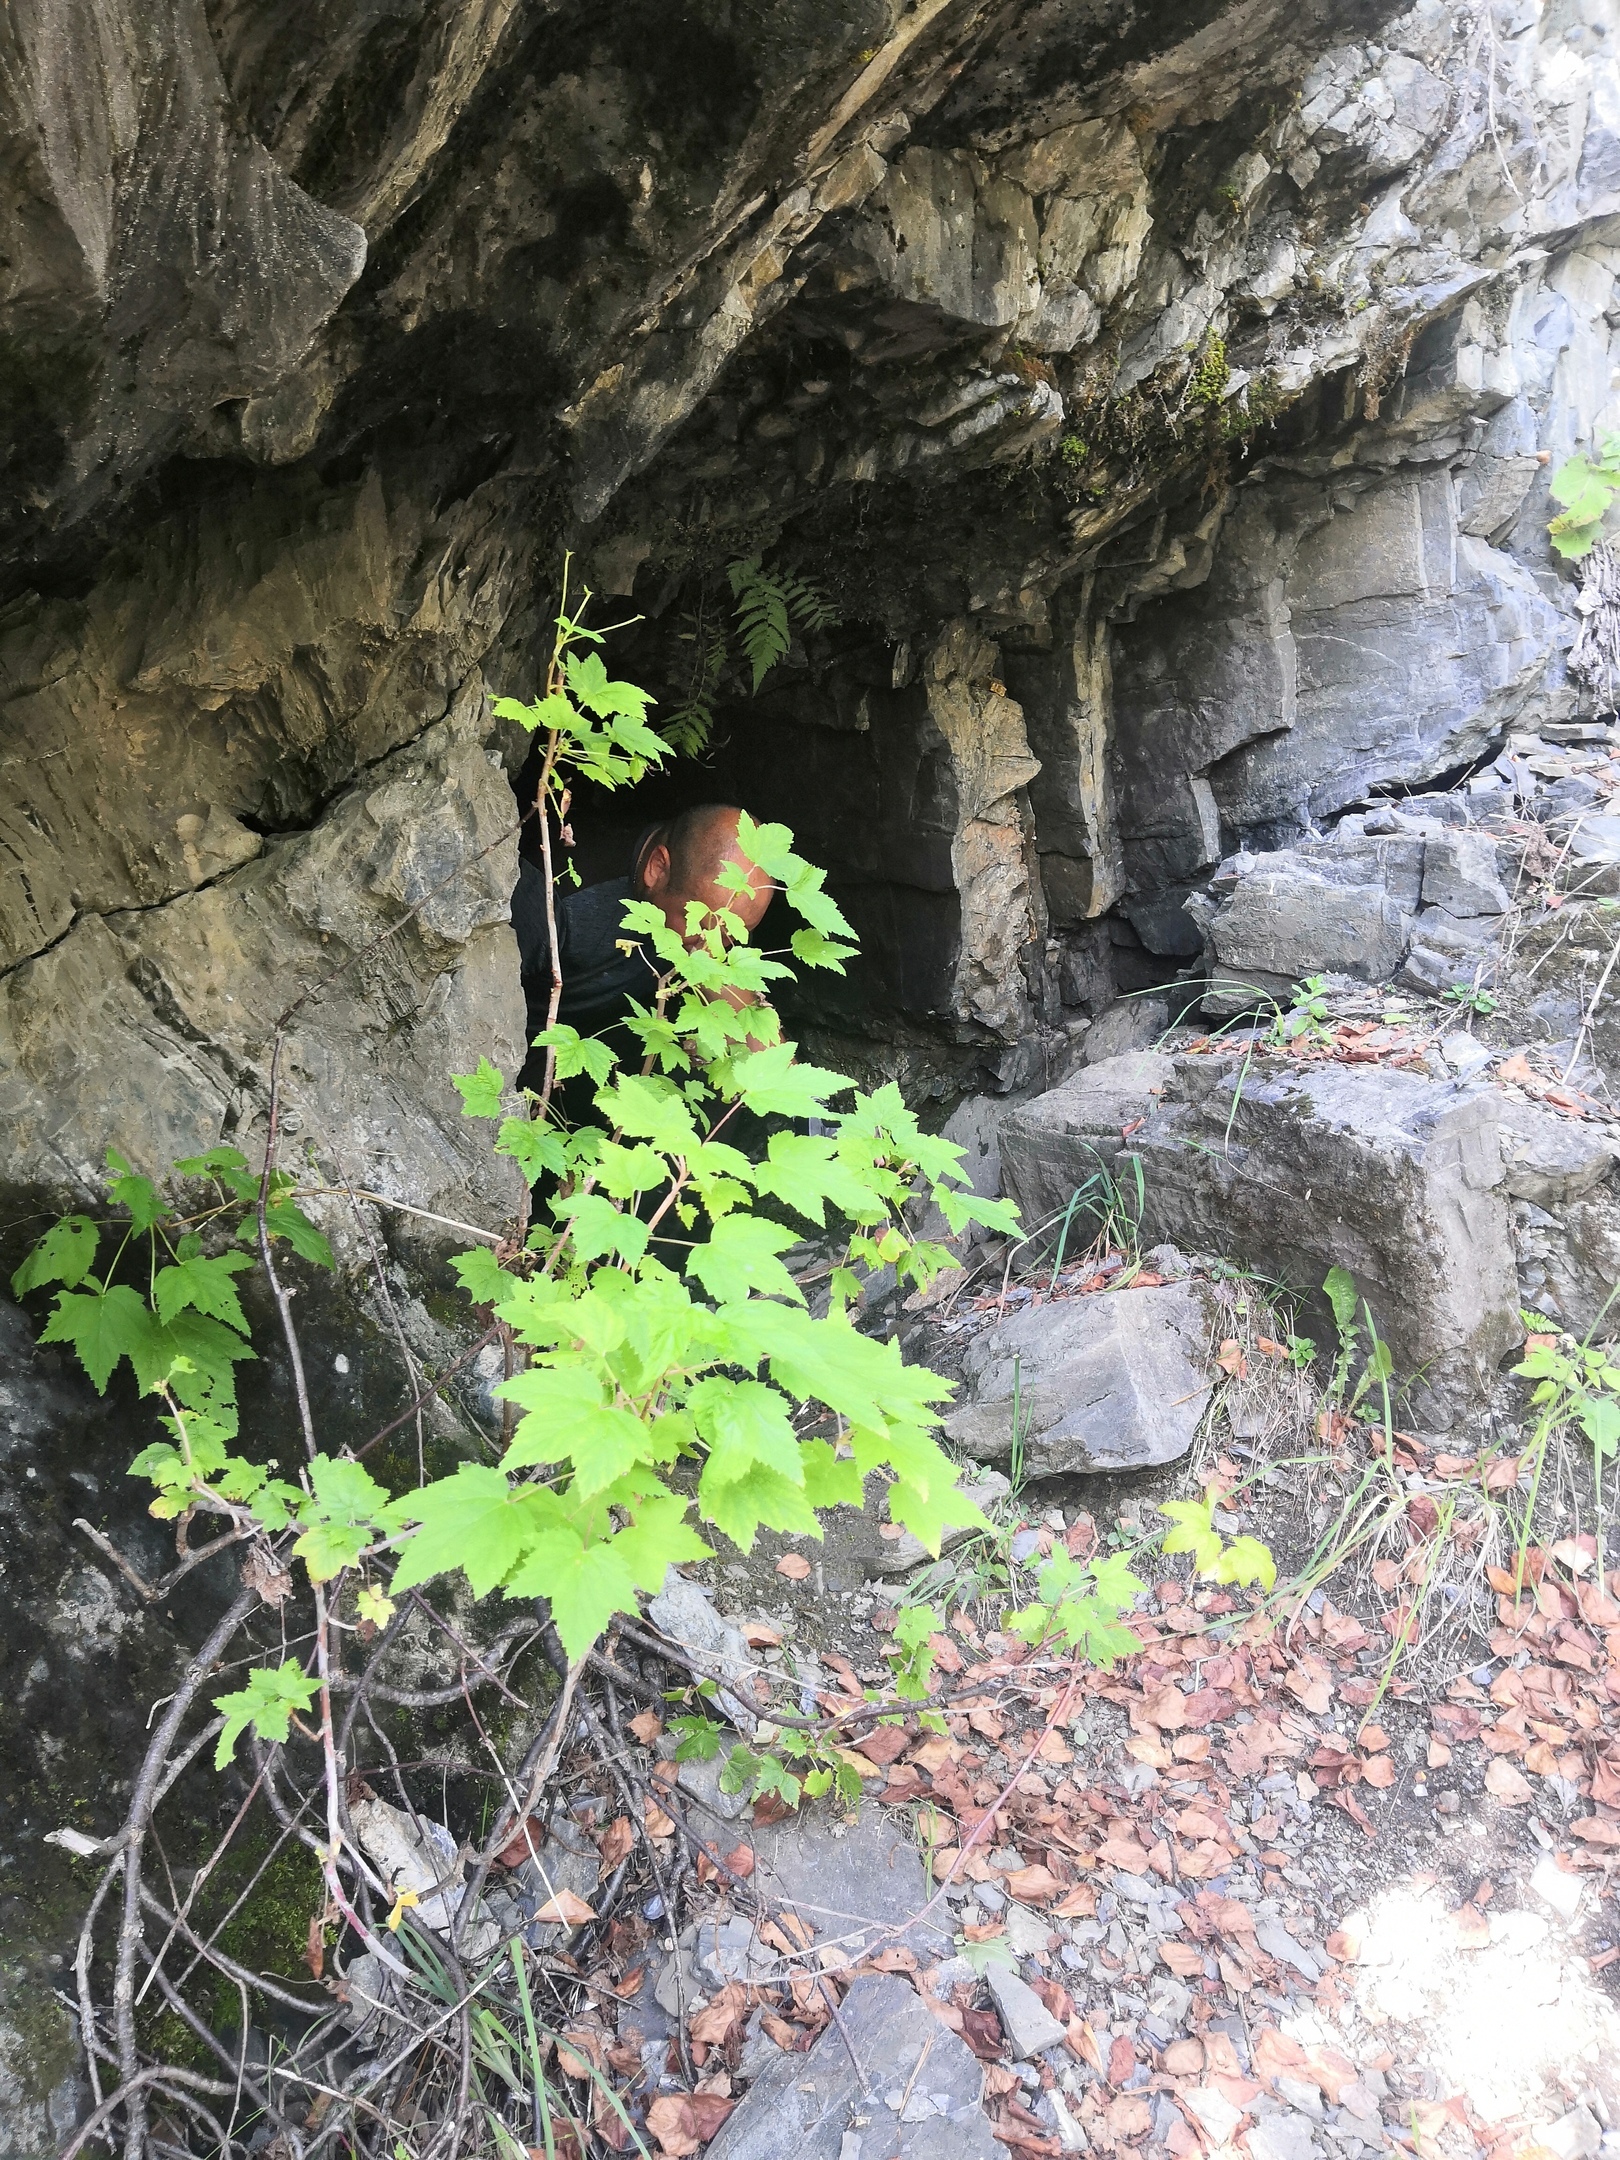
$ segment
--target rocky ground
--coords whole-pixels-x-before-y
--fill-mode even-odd
[[[1557,1348],[1604,1317],[1620,1133],[1608,1072],[1619,769],[1607,729],[1524,741],[1460,789],[1345,819],[1327,838],[1222,866],[1204,916],[1203,1011],[1120,1010],[1072,1079],[999,1114],[993,1171],[1023,1200],[1028,1243],[987,1242],[890,1318],[913,1354],[965,1383],[946,1430],[981,1473],[995,1528],[932,1562],[865,1516],[837,1518],[824,1547],[777,1538],[656,1600],[651,1620],[729,1684],[724,1700],[850,1709],[877,1686],[908,1601],[942,1612],[927,1703],[855,1741],[859,1809],[727,1797],[711,1765],[676,1762],[656,1716],[636,1728],[712,1845],[711,1909],[665,1940],[654,1902],[611,1930],[588,2011],[569,2031],[657,2152],[725,2155],[1103,2152],[1316,2160],[1374,2152],[1582,2156],[1620,2153],[1620,1600],[1599,1451],[1498,1367],[1513,1344]],[[1129,1622],[1141,1648],[1108,1669],[1030,1647],[1005,1626],[1053,1553],[1128,1552],[1147,1585]],[[1162,1555],[1163,1504],[1214,1487],[1217,1528],[1263,1540],[1279,1565],[1276,1591],[1220,1589]],[[1362,1337],[1334,1368],[1304,1335],[1313,1310],[1277,1284],[1314,1285],[1334,1261],[1354,1269]],[[577,1807],[610,1864],[628,1827],[583,1758]],[[1215,1215],[1251,1264],[1151,1235]],[[596,2089],[594,2129],[621,2150],[631,2135]],[[588,1899],[598,1861],[582,1853],[570,1881]],[[1386,1401],[1375,1344],[1394,1344]]]
[[[879,1727],[855,1746],[866,1794],[853,1818],[726,1799],[707,1765],[666,1770],[758,1907],[717,1878],[710,1918],[691,1921],[673,1953],[644,1916],[619,1926],[571,2042],[608,2070],[656,2148],[680,2156],[712,2134],[726,2156],[782,2151],[784,2094],[797,2095],[792,2142],[817,2153],[894,2152],[1245,2151],[1255,2160],[1383,2151],[1607,2153],[1620,2144],[1620,2008],[1613,1989],[1620,1925],[1611,1889],[1620,1837],[1620,1580],[1598,1574],[1590,1531],[1531,1551],[1521,1599],[1474,1581],[1459,1625],[1449,1595],[1431,1595],[1442,1507],[1464,1545],[1462,1494],[1496,1508],[1520,1465],[1497,1452],[1483,1468],[1403,1440],[1381,1457],[1357,1423],[1201,1464],[1223,1484],[1228,1524],[1271,1538],[1300,1588],[1269,1604],[1190,1582],[1184,1563],[1157,1561],[1132,1625],[1143,1648],[1111,1672],[1037,1652],[993,1625],[1050,1549],[1142,1542],[1156,1511],[1143,1497],[1055,1507],[1038,1488],[1005,1506],[993,1553],[957,1550],[957,1584],[971,1595],[938,1638],[929,1717]],[[759,1572],[718,1584],[767,1684],[789,1670],[832,1705],[877,1682],[903,1579],[818,1597],[813,1577]],[[1378,1546],[1323,1563],[1305,1496],[1322,1481],[1378,1494]],[[1259,1392],[1247,1362],[1268,1357],[1250,1327],[1232,1341],[1213,1433],[1227,1436]],[[578,1802],[613,1864],[616,1806],[584,1773]]]

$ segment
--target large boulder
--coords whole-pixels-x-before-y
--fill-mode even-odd
[[[1438,997],[1455,983],[1490,981],[1510,901],[1495,841],[1483,833],[1451,828],[1439,815],[1388,813],[1345,818],[1330,836],[1266,854],[1237,853],[1218,866],[1207,894],[1193,893],[1185,905],[1202,934],[1207,1012],[1218,1016],[1247,1011],[1268,1000],[1287,1006],[1297,983],[1317,974],[1369,985],[1395,980]]]
[[[1003,1461],[1013,1455],[1015,1426],[1021,1434],[1026,1477],[1131,1472],[1175,1461],[1189,1450],[1212,1389],[1206,1366],[1209,1324],[1203,1289],[1189,1282],[1065,1299],[1028,1310],[976,1337],[967,1354],[968,1402],[944,1421],[950,1442],[979,1461]]]
[[[1132,1140],[1144,1170],[1147,1228],[1187,1250],[1228,1253],[1267,1276],[1313,1293],[1334,1265],[1349,1270],[1392,1354],[1401,1418],[1441,1431],[1487,1401],[1502,1359],[1522,1338],[1496,1089],[1433,1082],[1418,1075],[1364,1066],[1287,1066],[1190,1056],[1179,1059],[1163,1110]]]
[[[1075,1215],[1085,1210],[1083,1234],[1071,1237],[1070,1250],[1079,1251],[1103,1212],[1122,1163],[1131,1153],[1130,1132],[1153,1112],[1175,1069],[1171,1057],[1139,1049],[1082,1067],[1055,1087],[1018,1105],[1003,1118],[1000,1136],[1000,1169],[1003,1187],[1019,1205],[1026,1236],[1048,1233],[1060,1224],[1075,1194],[1082,1196]]]

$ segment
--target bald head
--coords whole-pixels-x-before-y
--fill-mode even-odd
[[[695,901],[711,914],[729,910],[752,932],[766,913],[772,890],[768,877],[744,854],[738,839],[741,812],[736,806],[707,804],[688,809],[655,831],[641,852],[633,874],[636,894],[660,905],[671,928],[686,934],[688,904]],[[748,873],[748,889],[739,892],[720,882],[724,870],[733,863]]]

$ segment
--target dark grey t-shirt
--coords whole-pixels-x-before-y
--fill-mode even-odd
[[[628,876],[572,889],[558,889],[555,903],[562,982],[558,1021],[591,1035],[627,1016],[631,1001],[651,1005],[659,976],[652,948],[637,942],[627,954],[618,947],[628,937],[621,920],[631,890]],[[545,906],[545,882],[542,868],[525,860],[511,904],[512,923],[518,941],[531,1038],[545,1027],[552,985],[551,955]]]

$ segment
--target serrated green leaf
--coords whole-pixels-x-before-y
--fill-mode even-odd
[[[231,1277],[253,1266],[252,1258],[243,1252],[229,1251],[212,1258],[195,1253],[160,1269],[153,1280],[153,1298],[160,1320],[167,1326],[182,1309],[190,1308],[219,1320],[240,1334],[248,1334],[248,1323]]]
[[[668,1720],[670,1732],[678,1736],[675,1757],[677,1761],[708,1761],[717,1756],[725,1739],[725,1729],[717,1722],[698,1715],[677,1715]]]
[[[587,1544],[572,1524],[560,1523],[536,1536],[530,1543],[525,1558],[507,1586],[507,1596],[546,1597],[557,1632],[570,1659],[582,1659],[616,1613],[637,1611],[637,1584],[629,1564],[619,1549],[617,1536]]]
[[[116,1284],[102,1292],[61,1291],[39,1339],[47,1343],[59,1342],[71,1345],[98,1394],[104,1394],[110,1374],[124,1357],[147,1363],[150,1349],[159,1332],[159,1323],[139,1295],[129,1286]]]
[[[265,1226],[270,1239],[283,1238],[300,1257],[329,1270],[335,1269],[335,1259],[327,1239],[297,1205],[289,1201],[280,1201],[266,1207]],[[250,1245],[257,1244],[257,1218],[249,1218],[238,1233],[240,1242]]]
[[[175,1174],[184,1177],[200,1177],[248,1174],[249,1167],[247,1158],[239,1149],[221,1144],[201,1154],[180,1159],[174,1165]]]
[[[689,1390],[686,1406],[710,1450],[703,1483],[707,1491],[745,1477],[756,1465],[768,1466],[791,1484],[801,1485],[804,1475],[798,1439],[794,1433],[786,1399],[777,1390],[757,1381],[736,1381],[713,1375]]]
[[[600,1149],[594,1166],[597,1183],[608,1197],[621,1201],[632,1199],[639,1194],[667,1184],[671,1176],[670,1167],[664,1156],[644,1142],[630,1148],[608,1140]]]
[[[799,1442],[800,1462],[806,1499],[818,1510],[838,1505],[861,1507],[864,1501],[864,1480],[853,1459],[839,1457],[831,1443],[821,1440]]]
[[[183,1308],[166,1328],[155,1327],[152,1335],[131,1355],[142,1391],[154,1388],[167,1376],[172,1391],[181,1403],[219,1416],[222,1406],[234,1404],[234,1365],[257,1360],[257,1354],[245,1338],[214,1317]]]
[[[1268,1592],[1275,1586],[1276,1568],[1273,1556],[1263,1542],[1245,1534],[1233,1540],[1225,1547],[1213,1572],[1215,1581],[1239,1585],[1257,1583]]]
[[[757,1464],[741,1478],[711,1484],[708,1464],[699,1482],[698,1499],[700,1516],[713,1524],[745,1553],[750,1550],[761,1526],[792,1534],[823,1535],[822,1527],[801,1486],[772,1469]]]
[[[498,1384],[493,1392],[526,1410],[502,1463],[505,1470],[570,1460],[575,1467],[575,1488],[582,1497],[601,1492],[648,1454],[649,1429],[629,1410],[614,1404],[612,1388],[595,1372],[578,1365],[533,1367]]]
[[[559,1177],[565,1172],[568,1159],[565,1144],[560,1134],[540,1120],[512,1116],[501,1123],[494,1151],[516,1162],[528,1184],[533,1185],[547,1172]]]
[[[874,1187],[871,1177],[843,1158],[833,1137],[779,1132],[770,1139],[765,1162],[753,1171],[758,1190],[778,1197],[817,1227],[825,1224],[825,1206],[830,1202],[840,1213],[859,1223],[887,1219],[888,1203]]]
[[[501,1303],[519,1289],[522,1279],[501,1268],[489,1246],[480,1246],[452,1257],[449,1264],[467,1295],[474,1303],[493,1306]]]
[[[971,1192],[937,1185],[933,1187],[933,1198],[940,1207],[952,1236],[957,1235],[971,1222],[977,1222],[1001,1234],[1017,1237],[1022,1226],[1018,1208],[1011,1201],[983,1198]]]
[[[168,1215],[168,1208],[151,1180],[133,1171],[130,1165],[116,1149],[108,1148],[106,1155],[107,1167],[115,1174],[107,1181],[113,1203],[128,1208],[136,1234],[145,1233]]]
[[[505,1088],[504,1076],[486,1055],[481,1055],[476,1071],[469,1075],[452,1075],[452,1082],[463,1099],[463,1117],[475,1119],[493,1119],[501,1116],[501,1103]]]
[[[891,1485],[888,1497],[890,1517],[914,1534],[932,1556],[939,1556],[945,1530],[954,1527],[988,1528],[987,1517],[959,1486],[948,1485],[924,1489],[903,1478]]]
[[[256,1669],[249,1672],[244,1689],[214,1699],[214,1708],[222,1713],[225,1721],[215,1749],[214,1769],[224,1769],[231,1760],[238,1737],[251,1724],[258,1738],[276,1746],[288,1740],[292,1715],[309,1711],[318,1691],[318,1680],[304,1674],[298,1665],[289,1659],[276,1670]]]
[[[541,1528],[560,1518],[560,1506],[553,1496],[529,1486],[514,1492],[502,1472],[489,1466],[463,1463],[455,1473],[393,1503],[385,1513],[389,1525],[421,1525],[402,1553],[389,1588],[396,1594],[442,1573],[463,1569],[476,1595],[483,1596],[506,1578]]]
[[[12,1291],[19,1298],[32,1290],[55,1282],[73,1290],[86,1279],[94,1266],[100,1235],[97,1225],[87,1216],[75,1215],[56,1222],[34,1246],[11,1278]]]
[[[748,1215],[729,1215],[714,1224],[708,1241],[693,1248],[687,1262],[687,1273],[697,1278],[716,1301],[723,1304],[747,1298],[751,1291],[769,1298],[786,1298],[802,1305],[803,1293],[776,1256],[799,1241],[791,1229]]]
[[[592,653],[582,657],[569,655],[564,664],[570,690],[579,703],[600,717],[620,716],[636,720],[642,719],[648,706],[655,702],[646,691],[631,683],[609,680],[600,654]],[[657,740],[658,755],[665,755],[667,746]]]
[[[614,1548],[640,1588],[653,1594],[662,1588],[669,1568],[712,1557],[712,1550],[685,1519],[690,1503],[676,1494],[654,1493],[638,1503],[633,1521],[617,1534]]]
[[[847,1076],[795,1060],[795,1045],[782,1041],[756,1051],[746,1051],[731,1058],[724,1091],[757,1115],[795,1117],[826,1116],[828,1100],[855,1085]]]
[[[550,1048],[554,1053],[555,1070],[559,1078],[568,1078],[585,1072],[599,1084],[606,1082],[616,1062],[615,1054],[609,1045],[594,1038],[581,1036],[573,1027],[560,1023],[540,1032],[534,1039],[534,1047]]]
[[[389,1496],[358,1461],[318,1454],[309,1467],[314,1492],[298,1508],[298,1520],[306,1527],[292,1549],[304,1561],[312,1582],[327,1581],[355,1562],[381,1525]]]
[[[650,1233],[647,1223],[616,1207],[600,1194],[576,1193],[551,1203],[552,1215],[570,1225],[573,1247],[580,1258],[587,1261],[616,1255],[632,1261],[642,1259]]]

